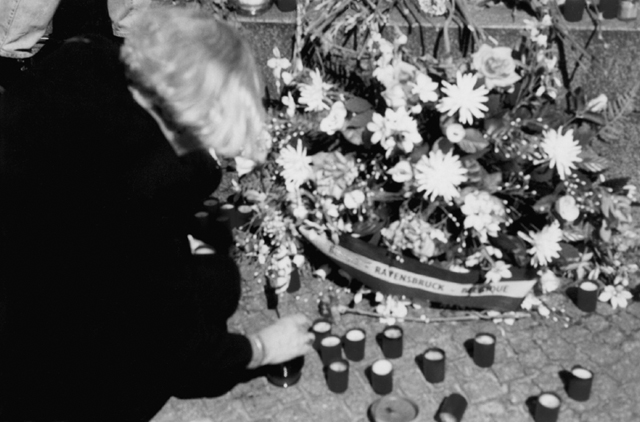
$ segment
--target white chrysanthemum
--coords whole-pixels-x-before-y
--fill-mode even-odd
[[[313,171],[311,165],[311,158],[307,154],[306,148],[302,147],[302,142],[298,141],[297,147],[295,147],[288,145],[280,151],[280,155],[276,161],[283,169],[280,173],[288,185],[295,188],[299,187],[313,176]]]
[[[541,144],[542,149],[550,159],[550,167],[556,169],[561,179],[564,180],[576,167],[575,163],[583,161],[579,156],[582,151],[578,141],[574,140],[573,135],[573,129],[567,130],[563,135],[561,126],[557,131],[552,129],[543,132],[544,139]]]
[[[467,169],[463,167],[458,157],[450,150],[446,155],[440,150],[430,152],[428,156],[424,156],[415,164],[415,177],[418,191],[424,191],[424,197],[433,200],[440,195],[445,201],[449,202],[453,198],[459,196],[458,186],[467,180]]]
[[[598,299],[603,302],[610,302],[613,309],[615,309],[618,307],[622,308],[626,308],[628,304],[628,301],[632,299],[632,294],[621,285],[614,286],[609,285],[604,288]]]
[[[399,145],[402,150],[408,153],[412,151],[414,146],[422,142],[422,138],[419,133],[416,120],[411,116],[405,108],[400,108],[394,112],[395,111],[387,109],[391,112],[385,117],[388,119],[391,130],[400,135],[400,140]]]
[[[478,78],[476,74],[469,73],[465,74],[458,72],[456,76],[456,85],[451,84],[446,81],[442,82],[443,86],[442,91],[446,96],[441,99],[437,106],[438,111],[445,113],[449,116],[452,116],[458,112],[458,120],[464,124],[472,124],[474,118],[482,118],[488,109],[485,104],[488,100],[487,95],[490,91],[483,85],[475,89]]]
[[[551,225],[547,225],[538,233],[531,231],[528,235],[522,232],[518,232],[518,235],[523,239],[531,244],[532,248],[528,249],[527,252],[532,255],[532,264],[535,266],[546,266],[554,259],[559,257],[561,248],[559,243],[562,239],[562,230],[558,222],[554,221]]]
[[[298,103],[306,105],[305,111],[320,111],[329,109],[329,107],[324,100],[325,100],[325,93],[332,85],[324,82],[319,70],[317,69],[310,72],[311,83],[307,84],[299,84],[300,97]]]
[[[410,93],[417,94],[421,102],[435,102],[438,100],[438,96],[437,92],[438,84],[432,80],[429,76],[425,74],[420,72],[416,72],[415,85]]]
[[[488,283],[497,283],[504,279],[511,278],[512,274],[510,269],[511,265],[507,264],[503,261],[499,260],[494,263],[489,271],[486,273],[485,278]]]

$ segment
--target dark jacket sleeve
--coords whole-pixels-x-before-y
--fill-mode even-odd
[[[227,320],[237,306],[240,290],[239,272],[231,258],[191,256],[188,241],[189,221],[198,205],[216,188],[221,172],[205,151],[178,159],[153,119],[131,99],[116,47],[101,39],[83,38],[67,43],[49,56],[25,83],[4,94],[0,108],[0,244],[2,271],[0,291],[4,320],[0,326],[2,343],[0,409],[5,403],[19,410],[32,409],[45,413],[48,405],[80,410],[127,408],[126,403],[153,403],[174,394],[176,387],[209,382],[223,390],[239,380],[251,358],[251,343],[243,336],[227,332]],[[58,409],[62,420],[67,409]]]

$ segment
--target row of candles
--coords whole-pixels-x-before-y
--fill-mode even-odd
[[[326,379],[329,390],[335,393],[343,393],[348,389],[349,369],[349,361],[357,362],[364,359],[366,334],[362,328],[350,328],[342,338],[332,333],[332,325],[328,319],[317,319],[311,327],[316,337],[314,347],[319,351],[322,362],[326,370]],[[381,395],[390,394],[393,390],[393,363],[389,360],[403,357],[403,329],[399,326],[393,325],[385,327],[381,336],[381,347],[384,358],[378,359],[371,365],[370,382],[374,392]],[[420,370],[427,381],[433,384],[443,382],[445,378],[445,366],[446,352],[438,347],[430,347],[419,358]],[[577,401],[585,401],[589,399],[593,380],[593,372],[580,366],[575,366],[571,371],[567,386],[568,396]],[[474,337],[472,356],[474,362],[478,367],[487,368],[494,364],[495,357],[496,337],[489,333],[479,333]],[[557,420],[561,404],[561,398],[553,392],[544,392],[538,396],[534,414],[534,422],[553,422]],[[452,394],[442,403],[439,413],[441,419],[444,411],[449,419],[456,422],[461,420],[467,405],[466,400],[458,394]],[[342,355],[343,350],[345,359]]]

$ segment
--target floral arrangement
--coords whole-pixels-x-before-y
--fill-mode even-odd
[[[614,140],[620,122],[635,99],[639,87],[611,102],[603,95],[587,99],[579,90],[569,91],[563,85],[553,41],[568,37],[556,5],[539,5],[516,46],[501,46],[477,29],[470,32],[479,47],[471,54],[456,58],[447,40],[442,58],[413,53],[408,37],[399,27],[388,24],[394,1],[350,1],[343,10],[340,2],[321,0],[299,4],[296,52],[290,61],[275,48],[269,63],[281,96],[271,104],[270,138],[273,145],[266,164],[255,168],[251,162],[238,159],[239,195],[255,210],[255,219],[237,232],[238,247],[264,265],[264,275],[278,293],[287,289],[291,274],[305,262],[304,241],[298,229],[303,226],[325,234],[336,243],[341,235],[357,236],[402,258],[407,256],[456,272],[480,270],[487,284],[509,278],[514,268],[530,267],[538,270],[542,294],[587,278],[601,285],[601,300],[623,308],[631,297],[630,283],[637,266],[625,262],[624,255],[640,245],[639,233],[633,230],[631,207],[637,203],[636,188],[623,178],[606,178],[605,171],[610,164],[592,149],[593,142]],[[416,15],[444,15],[446,20],[474,29],[472,23],[458,1],[404,1]],[[380,314],[399,312],[396,303],[407,304],[404,298],[378,296]],[[544,310],[544,304],[532,294],[523,301],[523,308]],[[336,37],[359,36],[358,49],[347,49]]]

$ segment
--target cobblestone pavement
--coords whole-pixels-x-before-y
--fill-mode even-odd
[[[626,310],[614,310],[607,304],[599,303],[596,313],[582,313],[563,292],[546,297],[547,304],[555,311],[555,317],[543,318],[537,315],[516,321],[513,325],[483,321],[432,323],[403,322],[405,337],[403,357],[393,360],[393,393],[413,400],[419,407],[419,421],[433,421],[442,399],[455,392],[462,394],[469,403],[462,420],[466,422],[506,422],[533,421],[530,401],[544,391],[556,392],[562,400],[559,421],[628,422],[640,420],[640,303],[633,301]],[[379,396],[373,391],[366,374],[373,361],[384,356],[375,338],[385,326],[374,318],[345,314],[333,325],[333,332],[341,335],[351,326],[363,327],[367,335],[365,360],[351,363],[348,391],[339,395],[328,391],[319,356],[314,353],[306,357],[300,382],[286,389],[270,385],[263,376],[239,385],[222,397],[193,400],[171,399],[157,415],[152,422],[215,422],[219,421],[290,422],[296,421],[341,422],[368,422],[367,409]],[[246,281],[244,295],[238,311],[229,323],[233,330],[249,332],[259,329],[276,317],[274,310],[267,310],[261,286],[254,281]],[[317,298],[332,293],[344,304],[350,295],[328,282],[307,280],[297,293],[281,296],[280,313],[303,312],[311,318],[319,317]],[[577,364],[594,371],[593,387],[589,401],[579,402],[567,397],[562,375]],[[416,362],[416,357],[433,345],[446,351],[446,377],[443,383],[431,384],[426,381]],[[495,364],[489,368],[481,368],[475,365],[465,346],[479,331],[493,333],[497,338]],[[411,311],[410,315],[425,314],[429,317],[462,314],[452,311],[425,308]]]

